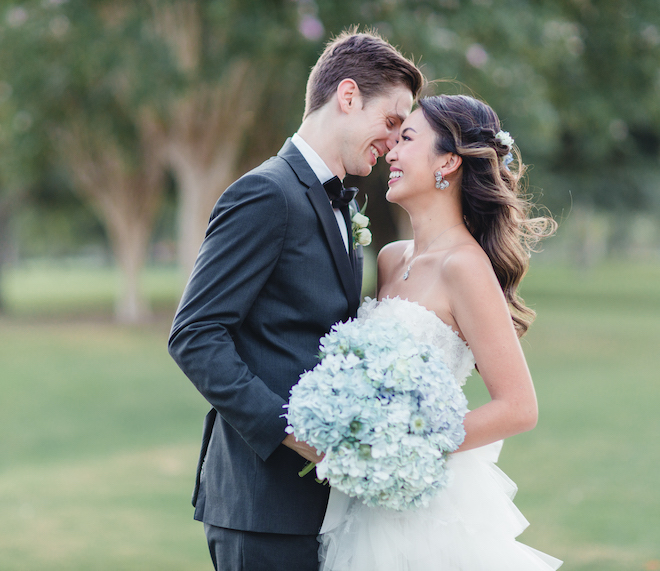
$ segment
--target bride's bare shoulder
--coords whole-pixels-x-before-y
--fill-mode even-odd
[[[466,243],[453,248],[451,252],[442,259],[441,273],[446,282],[461,284],[466,280],[473,281],[476,276],[489,277],[494,276],[494,273],[491,262],[484,250],[477,243]]]
[[[405,251],[410,244],[412,240],[401,240],[389,243],[381,249],[378,255],[378,266],[381,271],[385,270],[385,271],[392,267],[400,264]]]
[[[392,257],[398,257],[402,256],[405,250],[410,244],[412,240],[399,240],[397,241],[391,242],[384,246],[380,251],[378,255],[379,260],[386,260]]]
[[[412,240],[399,240],[388,244],[381,249],[378,255],[377,266],[377,281],[380,288],[392,281],[397,273],[401,269],[406,249],[412,244]]]

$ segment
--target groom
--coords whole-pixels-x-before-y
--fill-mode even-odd
[[[388,152],[424,81],[419,69],[392,46],[374,34],[345,32],[327,46],[308,78],[304,119],[297,133],[287,140],[279,153],[229,186],[216,204],[194,268],[174,320],[169,341],[169,353],[213,408],[207,415],[193,501],[196,519],[203,522],[215,569],[226,571],[317,571],[317,537],[325,512],[329,490],[310,477],[297,476],[307,460],[319,461],[316,450],[285,432],[284,406],[301,373],[316,365],[319,340],[334,323],[353,317],[359,304],[362,274],[361,251],[354,248],[349,211],[336,179],[325,188],[323,183],[349,174],[368,176],[379,157]]]

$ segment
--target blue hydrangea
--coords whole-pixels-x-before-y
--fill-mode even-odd
[[[320,362],[315,368],[304,373],[292,390],[285,416],[289,425],[287,430],[325,454],[324,459],[316,466],[318,476],[348,495],[360,498],[366,504],[400,510],[427,504],[429,500],[447,485],[449,476],[446,466],[447,455],[458,448],[465,436],[463,420],[467,410],[467,401],[454,376],[444,363],[442,349],[433,345],[415,341],[404,327],[395,320],[371,318],[336,324],[320,343]]]

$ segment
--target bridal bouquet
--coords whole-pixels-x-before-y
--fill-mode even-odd
[[[368,318],[336,324],[320,343],[321,361],[313,370],[304,373],[293,388],[285,416],[289,424],[287,431],[326,454],[316,468],[318,477],[329,481],[330,485],[351,496],[360,498],[365,504],[399,510],[424,505],[448,483],[447,454],[457,449],[464,439],[463,419],[467,411],[467,402],[453,375],[444,364],[442,348],[415,341],[403,325],[392,319]]]

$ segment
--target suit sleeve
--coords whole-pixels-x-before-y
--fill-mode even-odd
[[[242,437],[261,459],[267,459],[285,437],[286,420],[281,417],[285,401],[249,370],[238,354],[233,341],[233,334],[241,325],[273,269],[280,255],[287,227],[288,213],[286,200],[281,190],[273,181],[261,176],[249,175],[240,179],[227,189],[214,208],[204,241],[174,320],[168,346],[170,354],[203,396]]]

